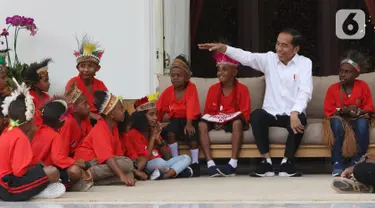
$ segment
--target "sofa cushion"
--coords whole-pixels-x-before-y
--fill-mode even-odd
[[[324,102],[326,93],[329,87],[329,86],[338,81],[338,77],[339,76],[335,75],[334,76],[320,77],[313,77],[313,89],[312,98],[310,102],[309,101],[306,111],[308,119],[309,118],[316,118],[320,119],[324,118]]]

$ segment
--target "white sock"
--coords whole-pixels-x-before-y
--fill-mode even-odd
[[[238,167],[237,166],[238,160],[237,159],[233,159],[231,158],[229,162],[230,165],[234,168]]]
[[[198,164],[199,162],[199,158],[198,160],[199,156],[199,149],[190,149],[190,151],[192,159],[192,164],[196,163]]]
[[[215,162],[213,160],[209,160],[208,162],[207,160],[207,167],[209,168],[213,166],[216,166]]]
[[[282,164],[286,163],[288,159],[287,158],[283,158],[281,162],[281,164]]]
[[[169,144],[169,146],[171,153],[172,157],[177,157],[178,155],[178,145],[176,141],[175,143],[171,144]]]
[[[271,158],[266,158],[266,162],[272,165],[272,161]]]

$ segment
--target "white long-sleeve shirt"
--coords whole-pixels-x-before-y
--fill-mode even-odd
[[[290,115],[294,111],[304,114],[308,103],[311,100],[313,88],[312,77],[312,63],[310,59],[300,55],[296,54],[291,61],[289,61],[287,65],[283,64],[279,59],[277,54],[273,52],[261,53],[253,53],[228,46],[225,54],[239,62],[245,66],[249,66],[264,73],[265,77],[266,87],[265,95],[263,105],[263,109],[273,116],[280,115]]]

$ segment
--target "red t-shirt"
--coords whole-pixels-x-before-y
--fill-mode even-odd
[[[1,178],[6,175],[11,174],[17,177],[23,176],[31,166],[36,164],[32,163],[33,153],[30,142],[27,136],[23,133],[21,129],[15,126],[12,130],[5,129],[0,138],[0,183],[2,183]]]
[[[157,105],[159,121],[162,121],[165,114],[168,114],[168,119],[175,118],[185,118],[188,120],[192,120],[197,119],[200,115],[200,108],[197,89],[195,84],[189,81],[189,82],[186,88],[183,96],[181,100],[176,100],[176,97],[173,85],[165,89],[158,100]]]
[[[30,90],[30,94],[33,98],[33,100],[35,107],[34,124],[37,126],[42,125],[43,123],[42,117],[41,110],[45,103],[46,103],[50,100],[50,96],[46,93],[43,92],[41,100],[40,98],[39,98],[34,90]]]
[[[373,103],[371,91],[367,83],[361,80],[355,80],[351,95],[347,96],[345,92],[341,92],[341,83],[339,82],[332,85],[328,88],[325,99],[324,106],[324,114],[328,117],[334,114],[338,110],[335,108],[342,108],[345,106],[354,105],[361,109],[373,112],[374,108]],[[342,97],[343,107],[340,98],[340,93],[342,93]]]
[[[118,130],[117,125],[114,126],[111,131],[106,123],[103,119],[99,119],[97,123],[90,132],[84,139],[80,146],[75,150],[74,159],[83,159],[86,161],[90,161],[96,158],[98,160],[98,164],[104,164],[107,160],[116,156],[124,156]]]
[[[64,141],[65,150],[68,154],[69,156],[73,156],[75,150],[82,142],[84,138],[88,135],[92,128],[92,126],[88,118],[82,120],[80,124],[78,124],[77,120],[72,116],[74,115],[69,114],[66,119],[63,126],[61,127],[59,131],[61,136]]]
[[[225,113],[234,113],[240,111],[243,113],[241,115],[247,123],[250,119],[251,106],[250,105],[250,96],[248,88],[242,84],[237,81],[236,84],[236,89],[232,86],[232,92],[227,96],[223,96],[222,90],[221,83],[217,83],[211,86],[208,91],[205,105],[204,114],[216,115],[220,112]],[[220,96],[220,104],[218,104],[218,96]],[[235,104],[235,100],[233,96],[235,96],[237,101]],[[236,90],[236,95],[233,94]]]
[[[47,166],[53,165],[51,166],[56,166],[63,169],[67,168],[73,165],[75,161],[69,157],[64,147],[64,142],[60,134],[50,127],[45,125],[38,126],[38,128],[33,137],[31,144],[34,156],[33,159],[33,163],[43,162]]]
[[[138,155],[133,146],[131,142],[131,138],[128,135],[128,133],[122,133],[124,134],[120,135],[120,140],[122,144],[122,148],[125,156],[131,159],[137,159],[138,157]]]
[[[70,86],[73,82],[76,82],[77,88],[82,91],[82,93],[86,96],[88,103],[90,106],[91,112],[96,113],[98,112],[94,105],[95,100],[94,96],[94,92],[100,90],[104,91],[108,91],[108,90],[104,83],[101,81],[95,78],[93,78],[92,88],[90,93],[82,80],[80,75],[77,76],[72,78],[68,81],[65,90],[68,90]]]
[[[149,152],[148,150],[148,146],[149,142],[148,141],[142,133],[137,130],[133,128],[133,129],[130,130],[127,135],[131,142],[131,144],[133,147],[137,155],[137,157],[144,156],[144,157],[148,157]],[[155,144],[154,147],[152,151],[152,156],[151,154],[150,160],[157,158],[162,158],[162,155],[158,148],[157,148]]]

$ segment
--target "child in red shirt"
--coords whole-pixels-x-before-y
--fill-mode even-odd
[[[43,124],[39,126],[34,135],[31,145],[34,154],[33,161],[35,163],[41,162],[46,166],[52,165],[56,167],[60,170],[60,177],[63,183],[66,187],[75,191],[85,191],[92,187],[93,183],[92,180],[84,180],[83,178],[89,178],[87,173],[84,172],[90,167],[89,163],[86,164],[84,160],[75,160],[69,156],[67,151],[68,141],[66,141],[59,135],[58,129],[63,125],[68,113],[68,104],[63,100],[57,99],[46,103],[42,109],[42,114]],[[82,181],[76,185],[74,184],[78,183],[82,179]]]
[[[133,160],[134,164],[134,173],[136,178],[140,180],[146,180],[148,179],[148,175],[143,169],[139,169],[139,164],[144,164],[147,158],[143,157],[138,157],[137,153],[134,148],[131,142],[131,139],[128,134],[130,132],[131,126],[131,117],[127,110],[126,112],[125,110],[124,117],[124,121],[118,123],[118,128],[123,151],[125,156]]]
[[[48,58],[39,63],[36,62],[31,64],[23,73],[23,78],[27,85],[31,88],[30,93],[33,97],[33,101],[36,109],[34,119],[34,124],[38,126],[43,124],[42,119],[40,108],[41,109],[44,104],[50,100],[50,96],[46,93],[49,91],[50,85],[48,71],[48,65],[52,60]]]
[[[200,118],[200,108],[197,90],[195,84],[189,81],[191,76],[190,66],[185,57],[180,55],[173,62],[170,73],[172,85],[164,90],[157,102],[159,122],[162,122],[165,114],[168,114],[169,122],[165,129],[167,133],[167,141],[173,158],[174,157],[178,156],[178,145],[176,141],[187,140],[190,146],[190,151],[192,158],[192,163],[190,167],[194,170],[195,176],[199,176],[200,171],[199,164],[199,151],[198,147],[199,141],[198,132],[198,125]]]
[[[18,85],[14,92],[8,97],[4,101],[2,112],[5,116],[9,116],[11,121],[9,126],[0,137],[0,199],[6,201],[24,201],[34,197],[43,198],[55,198],[59,197],[65,193],[65,187],[59,182],[59,173],[57,169],[51,166],[43,167],[42,165],[32,162],[33,154],[30,142],[34,130],[34,126],[32,121],[35,109],[32,100],[32,98],[24,82],[21,86],[15,81]]]
[[[236,173],[237,163],[237,159],[243,138],[243,131],[249,129],[250,111],[251,113],[250,102],[250,95],[247,87],[236,80],[238,62],[221,53],[215,53],[214,57],[216,60],[218,70],[217,74],[219,81],[219,83],[212,85],[209,89],[206,100],[204,115],[199,125],[199,132],[201,145],[207,160],[208,171],[210,177],[221,176],[234,176]],[[232,133],[232,157],[225,169],[219,170],[212,159],[210,148],[210,140],[208,132],[213,129],[218,130],[222,129],[226,132]]]
[[[92,126],[89,120],[90,107],[85,96],[76,86],[74,81],[65,94],[66,99],[71,106],[72,104],[72,112],[68,113],[63,126],[59,130],[60,134],[64,141],[67,141],[68,146],[67,149],[68,155],[72,157],[76,148],[78,147],[91,130]]]
[[[105,85],[102,81],[95,78],[96,73],[100,70],[101,66],[99,64],[104,51],[97,48],[97,44],[90,42],[88,37],[86,35],[81,42],[80,47],[74,54],[76,57],[76,67],[79,72],[79,75],[70,79],[65,87],[67,91],[69,87],[75,81],[77,86],[86,97],[91,110],[89,117],[93,126],[100,117],[98,113],[98,109],[96,109],[94,103],[95,99],[94,96],[94,92],[99,90],[104,91],[109,91]]]
[[[361,80],[356,79],[360,74],[361,71],[367,71],[368,67],[368,60],[364,55],[357,51],[350,50],[345,55],[340,64],[340,69],[339,76],[340,82],[334,84],[330,86],[327,92],[324,104],[324,111],[327,118],[325,121],[325,137],[332,150],[333,176],[340,176],[344,170],[343,165],[343,156],[348,157],[352,159],[351,166],[355,165],[359,160],[367,151],[369,143],[369,120],[371,115],[374,111],[372,95],[368,84]]]
[[[90,132],[84,139],[80,146],[76,150],[74,156],[75,159],[83,159],[90,162],[92,166],[88,171],[94,180],[95,184],[100,184],[104,185],[106,181],[111,181],[107,184],[121,182],[128,186],[134,186],[135,182],[133,173],[134,169],[133,161],[128,158],[124,157],[124,155],[118,131],[118,122],[124,121],[124,109],[121,100],[117,97],[106,91],[97,91],[94,93],[95,99],[95,106],[101,116],[97,123]],[[117,179],[116,181],[109,179]]]
[[[189,167],[191,160],[188,155],[182,155],[172,158],[168,147],[163,140],[160,135],[162,129],[160,124],[158,121],[158,112],[156,106],[156,102],[158,94],[159,93],[137,100],[135,104],[136,111],[132,114],[131,129],[127,135],[131,142],[131,144],[136,153],[136,159],[141,158],[145,158],[145,160],[141,160],[138,164],[139,171],[146,169],[147,172],[152,173],[150,177],[151,180],[160,179],[165,179],[179,177],[189,178],[193,176],[193,170]]]

